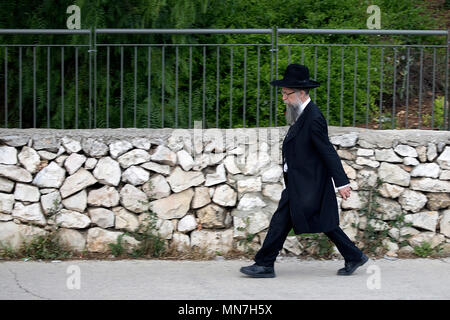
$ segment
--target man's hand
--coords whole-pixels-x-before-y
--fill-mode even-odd
[[[338,189],[339,194],[341,195],[344,200],[346,200],[350,195],[351,187],[349,186],[345,186],[347,187],[344,187],[340,189]]]

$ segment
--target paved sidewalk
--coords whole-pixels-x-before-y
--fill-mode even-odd
[[[249,278],[239,272],[239,267],[254,263],[249,260],[179,261],[149,260],[128,260],[112,261],[80,260],[57,262],[36,262],[28,261],[0,262],[0,299],[161,299],[168,300],[183,299],[192,300],[219,299],[223,300],[256,299],[260,300],[325,299],[450,299],[450,258],[440,259],[401,259],[392,261],[386,259],[370,260],[351,276],[337,276],[336,271],[344,265],[342,260],[328,261],[305,261],[294,258],[284,258],[275,264],[276,278],[266,279]]]

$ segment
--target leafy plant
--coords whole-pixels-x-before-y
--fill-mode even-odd
[[[444,109],[444,96],[440,96],[442,97],[438,97],[435,101],[434,108],[434,115],[433,113],[434,118],[434,122],[437,126],[438,129],[444,129],[445,122],[444,119],[445,110]],[[447,108],[449,107],[447,104]]]
[[[57,214],[60,210],[61,206],[62,208],[61,201],[58,201],[58,199],[54,199],[54,201],[52,203],[53,206],[49,209],[47,215],[48,217],[52,217]]]
[[[413,248],[416,255],[424,258],[432,256],[439,256],[443,253],[443,249],[442,244],[436,245],[438,246],[432,247],[432,246],[430,242],[425,241],[418,245],[414,246]]]
[[[239,240],[239,244],[242,245],[244,245],[244,247],[247,253],[252,254],[254,253],[254,250],[250,245],[255,237],[256,235],[257,234],[249,233],[248,230],[250,222],[250,218],[248,217],[246,217],[245,221],[244,219],[245,225],[245,227],[237,227],[237,230],[245,233],[244,238],[244,239]]]
[[[0,258],[2,258],[13,259],[18,258],[18,254],[15,250],[14,251],[10,245],[6,245],[2,243],[0,243]]]
[[[132,232],[126,232],[126,234],[131,236],[140,242],[138,246],[131,251],[130,256],[135,258],[147,256],[152,257],[161,257],[166,253],[165,244],[165,240],[161,238],[161,236],[157,228],[157,217],[155,213],[149,210],[145,213],[141,213],[146,215],[142,222],[142,223],[138,231]]]
[[[434,251],[434,250],[429,242],[424,242],[420,245],[417,245],[413,247],[414,251],[415,254],[419,256],[424,258],[430,256]]]
[[[300,241],[302,245],[305,249],[313,247],[315,248],[309,254],[317,257],[318,258],[329,258],[332,254],[334,250],[334,245],[325,234],[319,233],[306,233],[301,235]]]
[[[388,236],[388,230],[378,231],[376,227],[370,221],[376,221],[380,214],[376,210],[379,206],[377,199],[379,196],[378,188],[383,182],[378,176],[375,186],[370,187],[369,192],[368,200],[364,207],[360,209],[360,215],[366,217],[366,222],[364,230],[360,231],[354,238],[362,243],[363,247],[361,250],[371,252],[369,253],[375,254],[378,248],[383,247],[382,240]],[[361,230],[361,222],[360,222],[354,226],[358,227],[357,228]]]
[[[117,237],[116,242],[117,243],[109,243],[108,245],[110,249],[112,254],[117,257],[120,256],[122,256],[125,251],[125,249],[123,246],[123,240],[124,234],[121,234]]]
[[[69,258],[72,256],[72,252],[67,248],[61,244],[57,236],[56,231],[52,231],[45,235],[41,235],[34,237],[31,241],[27,242],[23,242],[17,253],[14,255],[17,257],[27,257],[31,259],[42,259],[46,260],[63,259]]]

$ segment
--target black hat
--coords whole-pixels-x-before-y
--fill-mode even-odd
[[[287,66],[284,74],[284,78],[280,80],[274,80],[269,83],[274,86],[292,88],[312,88],[319,87],[320,83],[316,81],[309,79],[309,71],[307,67],[303,65],[295,64],[291,64]]]

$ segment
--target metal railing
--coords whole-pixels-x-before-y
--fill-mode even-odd
[[[227,127],[276,126],[284,124],[283,109],[278,107],[282,99],[268,82],[281,77],[286,65],[293,62],[308,65],[312,79],[319,79],[322,85],[311,92],[311,97],[322,110],[331,125],[368,126],[375,119],[377,129],[411,127],[450,130],[448,97],[449,49],[449,30],[386,30],[284,29],[275,27],[268,29],[129,29],[37,30],[0,29],[0,35],[37,35],[41,36],[58,35],[80,36],[82,40],[78,43],[49,44],[23,43],[0,43],[3,53],[0,57],[0,79],[3,83],[0,98],[3,103],[2,113],[3,127],[86,128],[146,127],[150,128],[177,127],[193,128],[193,120],[201,119],[204,127]],[[403,35],[436,36],[445,38],[445,44],[369,44],[304,43],[303,39],[295,42],[281,43],[284,37],[292,38],[299,35],[303,37],[314,35]],[[131,36],[196,35],[231,34],[264,37],[257,43],[104,43],[101,37],[113,37],[124,34]],[[328,73],[318,75],[318,65]],[[24,63],[28,65],[27,73],[23,71]]]

